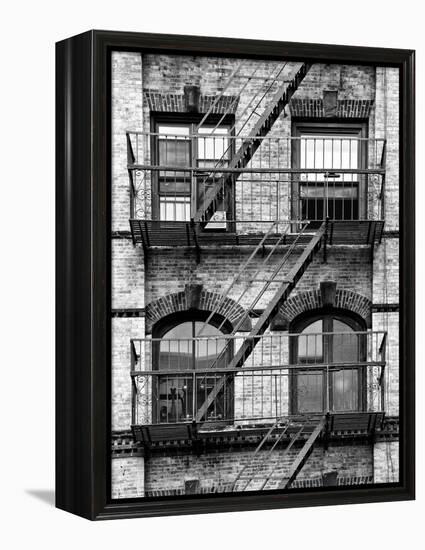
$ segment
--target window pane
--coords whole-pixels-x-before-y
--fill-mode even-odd
[[[184,126],[159,125],[158,128],[158,133],[160,134],[164,134],[172,136],[189,136],[189,131],[190,129],[188,125]],[[160,136],[160,139],[162,139],[162,136]]]
[[[295,397],[296,399],[298,412],[314,412],[321,411],[323,407],[323,372],[315,370],[305,371],[297,370],[296,379]],[[313,364],[319,364],[324,362],[323,353],[323,320],[319,319],[304,328],[298,337],[298,363]]]
[[[157,405],[158,409],[158,421],[162,423],[179,422],[190,420],[192,416],[191,395],[191,378],[183,376],[178,377],[171,375],[169,376],[161,376],[159,383],[159,396]]]
[[[297,384],[296,391],[297,405],[298,412],[319,412],[323,410],[323,372],[316,373],[318,372],[309,371],[304,373],[301,372],[297,374]]]
[[[345,368],[333,373],[332,378],[332,387],[333,411],[340,411],[357,410],[359,405],[358,401],[359,373],[359,369],[349,369]],[[349,325],[339,320],[333,319],[333,326],[332,347],[332,353],[333,363],[355,363],[360,360],[359,337]]]
[[[201,322],[195,322],[195,334],[200,334],[200,338],[196,344],[196,364],[198,369],[203,369],[213,365],[217,357],[221,354],[225,347],[227,339],[219,337],[222,336],[222,332],[212,325],[206,325]],[[219,364],[214,366],[218,368]]]
[[[189,126],[160,126],[158,128],[158,133],[163,134],[158,137],[159,165],[187,168],[191,165],[190,152]],[[171,170],[159,172],[159,193],[166,194],[184,193],[190,196],[191,188],[191,176],[190,172]]]
[[[190,197],[175,197],[177,198],[160,197],[160,219],[166,221],[190,221]]]
[[[339,134],[329,135],[309,135],[301,135],[301,168],[315,168],[319,169],[324,168],[334,169],[341,168],[347,168],[356,169],[358,165],[358,140],[351,136]]]
[[[354,220],[359,218],[358,182],[348,182],[342,185],[329,180],[325,185],[321,182],[313,182],[306,184],[300,184],[300,191],[301,213],[303,219],[310,220],[324,220],[327,216],[332,220]]]
[[[346,186],[330,182],[327,187],[327,195],[329,198],[356,199],[358,195],[358,184],[350,182]],[[315,198],[323,198],[325,191],[324,183],[318,182],[317,184],[313,183],[305,184],[301,184],[301,193],[302,197]]]
[[[317,320],[306,327],[298,337],[298,362],[303,363],[318,363],[323,362],[323,348],[322,344],[323,320]]]
[[[357,362],[359,359],[359,345],[358,336],[349,325],[338,320],[334,319],[333,322],[333,332],[337,333],[333,335],[333,344],[332,348],[333,354],[333,362]]]
[[[338,168],[353,169],[358,169],[358,162],[359,142],[357,137],[337,133],[332,135],[315,135],[307,134],[301,135],[300,146],[300,168],[321,169],[337,170]],[[323,174],[312,174],[308,175],[308,179],[316,181],[325,181],[325,175]],[[352,181],[356,174],[344,174],[344,181]]]
[[[333,373],[332,379],[333,407],[333,411],[339,411],[358,410],[358,379],[359,373],[358,369],[344,369],[337,372]]]
[[[175,137],[168,136],[167,139],[159,139],[159,159],[161,165],[186,167],[190,166],[190,141],[183,141],[179,140]]]
[[[159,183],[159,190],[160,194],[165,195],[173,196],[176,194],[186,194],[190,195],[191,187],[191,181],[189,172],[173,172],[169,171],[165,172],[161,171]]]
[[[158,405],[159,417],[159,422],[174,422],[183,421],[191,418],[190,386],[192,378],[181,375],[170,374],[170,375],[161,376],[159,380],[159,401]],[[191,337],[192,337],[192,322],[184,322],[174,327],[166,333],[160,343],[159,360],[159,369],[163,371],[166,370],[191,370],[193,366],[193,357]]]
[[[223,157],[228,158],[230,151],[229,149],[228,128],[216,128],[215,130],[212,128],[204,127],[199,129],[199,134],[211,134],[207,137],[202,137],[198,138],[198,159],[220,159]]]
[[[159,366],[160,370],[167,369],[192,368],[192,345],[190,339],[192,336],[192,322],[186,322],[178,325],[166,333],[160,343],[160,357]]]

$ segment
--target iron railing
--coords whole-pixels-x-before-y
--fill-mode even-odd
[[[209,393],[219,388],[217,395],[201,421],[210,423],[243,424],[273,421],[288,414],[304,414],[324,412],[384,411],[384,383],[386,344],[386,333],[379,331],[300,334],[276,333],[259,336],[254,351],[246,360],[242,369],[229,369],[232,358],[248,337],[242,336],[201,337],[186,339],[131,339],[132,418],[132,424],[193,422],[199,409],[205,402]]]
[[[385,174],[385,140],[347,137],[290,137],[270,136],[250,138],[210,133],[180,135],[136,132],[127,132],[127,139],[130,182],[130,217],[138,219],[160,219],[164,221],[189,221],[195,211],[203,206],[204,198],[211,187],[220,190],[220,200],[215,209],[214,219],[219,221],[296,220],[382,220],[384,216]],[[232,154],[248,141],[261,143],[246,168],[239,168],[232,160]],[[180,147],[180,159],[177,151]]]

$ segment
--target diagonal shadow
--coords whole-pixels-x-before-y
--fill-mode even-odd
[[[51,506],[55,506],[55,491],[52,489],[26,489],[25,491],[27,494],[40,500]]]

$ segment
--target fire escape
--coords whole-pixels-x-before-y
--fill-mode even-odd
[[[303,138],[285,137],[273,129],[309,71],[310,64],[295,64],[291,78],[284,78],[286,63],[266,80],[263,89],[244,107],[245,122],[238,128],[235,123],[225,137],[218,130],[227,113],[214,125],[204,126],[223,94],[240,79],[239,98],[255,78],[255,74],[245,75],[243,64],[238,66],[194,131],[186,135],[134,132],[127,134],[128,168],[130,182],[131,212],[130,226],[134,245],[143,245],[146,260],[154,247],[184,247],[195,252],[197,262],[202,262],[202,248],[231,245],[250,247],[252,251],[223,291],[221,300],[216,304],[196,336],[188,341],[143,339],[131,340],[133,398],[132,423],[135,440],[149,449],[158,444],[188,445],[198,452],[216,437],[241,438],[256,443],[251,460],[236,475],[231,487],[236,491],[289,488],[303,467],[319,439],[327,441],[332,433],[347,430],[362,430],[369,434],[383,421],[386,334],[369,331],[350,335],[367,350],[361,360],[324,364],[318,352],[303,372],[305,376],[324,375],[326,400],[321,410],[294,412],[282,396],[288,393],[289,381],[303,366],[288,359],[293,340],[301,341],[301,335],[277,334],[270,330],[279,311],[319,252],[326,262],[327,247],[334,244],[356,244],[372,248],[381,237],[384,223],[385,142],[381,140],[352,139],[328,140],[322,137]],[[362,408],[358,410],[334,411],[327,399],[333,374],[354,367],[361,369],[368,387]],[[244,311],[229,334],[212,338],[203,333],[228,296],[233,296],[233,308],[241,307]],[[154,213],[151,205],[152,182],[160,180],[173,187],[174,198],[164,195],[162,210]],[[190,165],[169,164],[167,150],[175,151],[178,147],[190,149]],[[175,191],[187,181],[194,182],[197,197],[191,199],[189,216],[186,198]],[[201,368],[192,369],[191,353],[203,358]],[[247,335],[241,335],[246,320],[256,320]],[[338,333],[320,335],[323,341],[343,337]],[[166,218],[169,206],[183,215]],[[352,161],[363,151],[368,162]],[[296,167],[291,160],[296,154],[301,160]],[[328,160],[330,147],[333,161]]]

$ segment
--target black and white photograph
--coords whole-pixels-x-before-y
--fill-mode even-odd
[[[279,550],[399,550],[421,541],[425,508],[424,352],[421,343],[425,329],[425,242],[421,208],[425,201],[425,36],[419,3],[412,0],[347,4],[336,0],[289,2],[243,0],[83,1],[22,0],[2,6],[1,166],[2,306],[1,375],[2,461],[2,546],[7,550],[128,550]]]
[[[400,73],[399,67],[252,58],[116,50],[111,53],[111,491],[112,499],[156,498],[183,495],[311,490],[399,483],[399,310]]]

